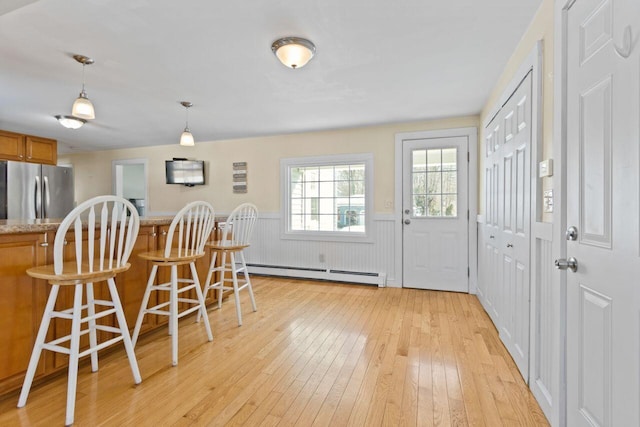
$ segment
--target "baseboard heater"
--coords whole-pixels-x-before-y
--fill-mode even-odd
[[[313,268],[256,264],[247,263],[247,266],[250,273],[255,274],[314,279],[366,284],[375,285],[379,287],[386,287],[386,273],[363,272],[340,270]]]

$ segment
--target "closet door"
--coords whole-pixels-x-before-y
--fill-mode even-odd
[[[500,153],[502,172],[499,197],[501,202],[500,223],[501,280],[502,314],[499,330],[501,338],[511,354],[524,378],[528,379],[529,345],[530,239],[530,192],[531,102],[532,77],[530,72],[502,108],[503,142]]]

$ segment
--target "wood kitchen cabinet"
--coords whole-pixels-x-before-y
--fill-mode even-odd
[[[49,287],[46,281],[29,277],[25,272],[28,268],[46,265],[46,233],[4,235],[0,240],[0,313],[0,376],[0,393],[20,387],[24,378],[44,309]],[[41,358],[36,374],[36,378],[44,375],[46,358]]]
[[[5,131],[0,131],[0,159],[6,160],[23,161],[33,163],[57,165],[57,140]]]

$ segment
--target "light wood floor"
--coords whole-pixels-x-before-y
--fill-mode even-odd
[[[170,341],[165,330],[142,337],[135,349],[144,381],[135,387],[123,349],[101,357],[100,372],[92,374],[87,364],[80,369],[75,417],[77,426],[243,425],[358,426],[392,425],[425,426],[488,426],[549,425],[475,296],[463,294],[257,277],[253,281],[259,311],[252,313],[246,292],[243,296],[244,326],[237,327],[233,301],[226,301],[222,309],[209,311],[215,341],[207,342],[203,325],[187,318],[180,321],[179,365],[171,368]],[[0,425],[64,425],[66,375],[33,388],[26,407],[16,410],[17,393],[0,401]]]

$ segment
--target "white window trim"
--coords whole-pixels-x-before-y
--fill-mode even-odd
[[[374,214],[373,191],[373,176],[374,158],[372,153],[364,153],[360,154],[345,154],[281,159],[280,164],[281,200],[281,235],[281,239],[302,240],[327,241],[373,243],[373,218]],[[289,226],[290,216],[290,176],[289,169],[294,166],[322,166],[338,164],[352,164],[355,163],[365,163],[365,233],[349,232],[309,231],[291,231]]]

